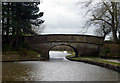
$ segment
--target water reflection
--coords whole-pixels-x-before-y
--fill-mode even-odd
[[[51,51],[49,52],[50,58],[50,60],[67,60],[65,57],[65,56],[70,55],[72,54],[68,53],[66,52],[68,51]]]
[[[118,73],[114,71],[104,68],[97,66],[87,64],[79,62],[76,62],[65,60],[65,58],[62,58],[69,54],[62,52],[51,52],[49,53],[53,55],[49,56],[51,57],[51,60],[49,61],[34,61],[10,62],[5,62],[1,63],[3,64],[2,70],[3,68],[3,81],[117,81],[118,79]]]

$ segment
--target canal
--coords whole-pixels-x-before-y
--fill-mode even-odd
[[[86,63],[70,61],[65,59],[65,56],[69,54],[64,51],[65,52],[55,51],[50,51],[50,61],[30,61],[12,62],[3,62],[2,65],[2,80],[5,81],[117,81],[118,79],[118,73],[114,71],[108,69],[93,65],[87,64]]]

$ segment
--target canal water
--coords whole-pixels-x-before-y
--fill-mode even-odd
[[[3,81],[117,81],[118,79],[118,73],[114,71],[108,69],[93,65],[87,64],[86,63],[70,61],[65,59],[65,56],[69,54],[64,51],[63,52],[57,51],[50,51],[50,61],[30,61],[12,62],[3,62],[2,65],[3,65],[2,70],[3,77],[2,78]]]

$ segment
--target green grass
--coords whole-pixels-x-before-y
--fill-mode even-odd
[[[68,55],[65,57],[70,57],[74,55]]]
[[[120,66],[120,63],[113,62],[107,61],[97,60],[100,62],[107,63],[113,65]]]
[[[99,58],[101,57],[97,57],[87,56],[83,57],[86,58],[91,58],[94,59]]]
[[[94,61],[98,62],[105,63],[117,66],[120,66],[120,63],[113,62],[101,60],[97,60],[102,58],[98,57],[92,57],[88,56],[90,57],[78,57],[72,58],[70,59],[77,60],[85,60]],[[65,57],[69,57],[68,58],[74,55],[68,55]]]
[[[64,50],[49,50],[52,51],[66,51]]]
[[[79,60],[88,60],[88,58],[87,58],[75,57],[76,58],[72,58],[70,59]]]
[[[34,55],[39,54],[37,52],[33,51],[28,51],[29,54],[36,54]]]
[[[37,60],[41,58],[39,55],[39,58],[37,57],[38,53],[37,52],[25,49],[21,49],[23,50],[15,51],[7,51],[2,53],[2,61],[14,61],[27,60]]]
[[[75,54],[75,52],[73,51],[67,51],[68,53]]]
[[[9,51],[5,52],[2,52],[2,54],[18,54],[18,52],[16,51]]]
[[[80,57],[74,57],[76,58],[72,58],[70,59],[77,60],[83,60],[94,61],[98,62],[105,63],[117,66],[120,66],[120,63],[113,62],[101,60],[97,60],[100,59],[102,58],[99,58],[97,56],[97,59],[95,59],[96,57],[89,57],[91,58],[86,57],[88,58],[84,57],[86,58]],[[69,55],[69,57],[70,57],[70,56]]]

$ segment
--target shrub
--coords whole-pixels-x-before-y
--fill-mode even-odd
[[[110,54],[110,49],[107,47],[103,47],[101,51],[102,54],[107,55],[109,52]]]
[[[103,56],[114,57],[120,57],[120,44],[104,44],[100,52],[100,54],[105,55]]]
[[[21,48],[18,53],[19,53],[19,56],[27,56],[28,54],[28,50],[25,48]]]
[[[33,58],[37,57],[38,53],[27,49],[26,48],[22,48],[21,50],[20,48],[19,55],[20,57]]]
[[[8,44],[4,43],[6,44],[2,44],[2,50],[5,51],[11,51],[12,49],[12,47]]]

